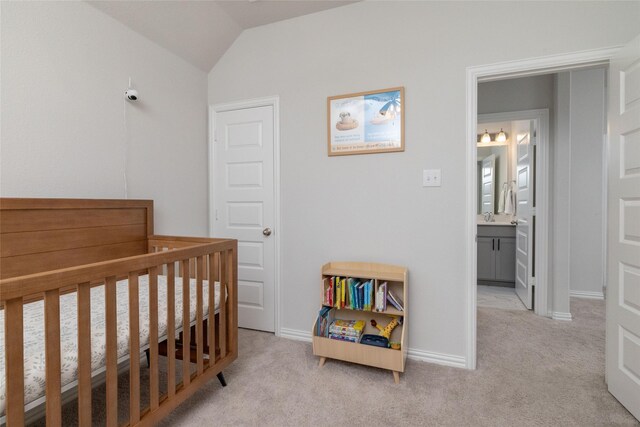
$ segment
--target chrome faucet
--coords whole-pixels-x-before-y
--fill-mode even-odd
[[[493,212],[486,212],[483,214],[485,222],[493,222],[494,220],[494,216]]]

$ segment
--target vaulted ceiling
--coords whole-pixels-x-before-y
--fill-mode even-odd
[[[155,42],[206,72],[210,71],[243,30],[250,28],[350,4],[355,1],[297,0],[291,1],[261,0],[195,1],[148,1],[131,0],[127,1],[93,1],[87,2],[130,28]]]

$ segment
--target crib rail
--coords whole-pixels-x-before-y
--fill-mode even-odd
[[[6,426],[23,425],[25,421],[23,307],[24,303],[38,297],[44,299],[46,364],[46,425],[62,425],[60,318],[60,295],[72,288],[77,295],[78,370],[77,401],[79,426],[92,424],[91,313],[91,287],[104,283],[106,339],[106,421],[108,426],[118,426],[118,373],[116,281],[127,276],[129,282],[129,396],[128,425],[150,425],[159,420],[196,391],[198,387],[220,372],[237,357],[237,240],[191,238],[168,236],[148,236],[148,254],[0,280],[0,301],[5,309]],[[139,297],[139,275],[149,274],[149,385],[149,405],[141,409]],[[167,275],[167,339],[160,344],[158,334],[158,274]],[[182,286],[182,326],[178,337],[175,326],[175,286]],[[167,357],[167,385],[165,393],[161,393],[158,361],[161,354]],[[190,325],[191,278],[196,280],[196,326]],[[215,312],[215,282],[220,282],[220,301],[218,313]],[[208,313],[204,313],[204,280],[208,281]],[[176,379],[176,364],[181,359],[182,377],[180,384]]]

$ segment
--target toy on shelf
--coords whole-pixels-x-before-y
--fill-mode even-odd
[[[376,328],[380,330],[379,335],[385,337],[389,340],[392,332],[395,327],[402,323],[402,318],[397,317],[393,317],[393,319],[384,327],[379,326],[374,318],[371,321],[371,325]]]

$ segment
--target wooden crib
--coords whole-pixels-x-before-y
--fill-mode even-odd
[[[103,374],[106,379],[106,425],[118,425],[118,370],[123,363],[118,351],[116,284],[128,278],[128,350],[129,396],[128,425],[150,425],[162,418],[237,358],[237,240],[226,239],[158,236],[153,234],[153,202],[145,200],[23,199],[0,198],[0,303],[4,312],[6,423],[10,427],[25,423],[25,402],[23,308],[34,302],[44,301],[44,344],[46,390],[43,398],[47,425],[61,425],[63,398],[61,379],[61,298],[69,299],[69,293],[75,293],[74,303],[77,308],[77,356],[77,380],[73,388],[77,397],[79,425],[92,425],[92,350],[92,310],[103,310],[105,335]],[[145,350],[149,361],[149,406],[141,408],[140,359]],[[159,337],[158,277],[166,284],[166,307],[160,307],[167,315],[159,320],[166,323],[166,337]],[[141,347],[140,312],[141,297],[148,308],[148,325],[144,337],[149,346]],[[166,355],[166,389],[160,392],[159,355]],[[104,307],[95,307],[91,298],[96,291],[104,301]],[[139,294],[139,280],[142,276],[148,284],[148,294]],[[176,382],[176,370],[181,370],[182,381]],[[176,325],[176,315],[183,317],[181,324]],[[177,306],[176,295],[181,296],[181,306]],[[195,298],[195,314],[191,304]]]

